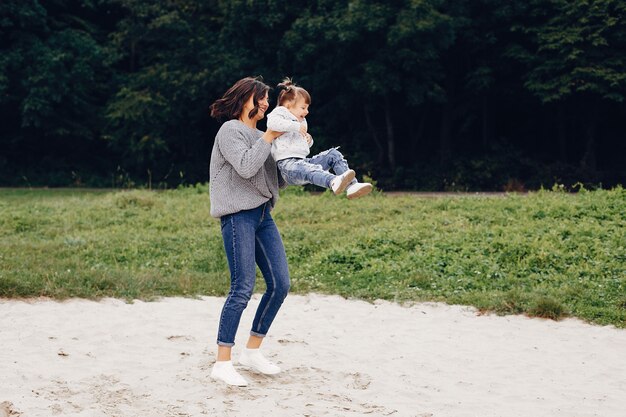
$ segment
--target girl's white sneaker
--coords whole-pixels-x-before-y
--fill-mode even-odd
[[[331,188],[334,194],[337,195],[341,194],[355,177],[355,170],[350,169],[342,174],[335,177],[331,182]]]
[[[245,348],[240,356],[239,363],[242,365],[250,367],[256,370],[261,373],[269,375],[277,374],[281,372],[281,368],[274,364],[263,356],[259,349],[249,349]]]
[[[216,361],[212,370],[211,375],[212,379],[220,380],[230,385],[238,386],[243,387],[248,385],[248,383],[235,369],[231,361]]]
[[[373,186],[369,183],[357,183],[350,185],[346,190],[348,200],[349,199],[355,199],[364,196],[368,194],[373,190]]]

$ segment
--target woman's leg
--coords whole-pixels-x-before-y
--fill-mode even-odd
[[[256,268],[254,260],[256,226],[261,218],[262,208],[258,208],[237,213],[221,218],[221,223],[223,240],[231,276],[231,283],[230,290],[221,313],[217,339],[218,349],[218,360],[230,360],[230,349],[234,344],[235,337],[243,311],[246,307],[253,292],[256,274]]]
[[[255,258],[265,280],[267,289],[260,301],[253,323],[251,333],[251,348],[260,344],[258,338],[263,338],[267,333],[282,304],[288,293],[290,286],[289,272],[285,250],[281,237],[267,206],[263,221],[257,231]]]
[[[261,299],[255,316],[247,345],[239,359],[240,364],[250,367],[262,373],[271,375],[279,373],[281,369],[263,356],[259,348],[285,298],[288,293],[290,285],[289,275],[285,251],[280,235],[270,214],[269,204],[262,222],[257,231],[255,257],[265,279],[267,289]]]
[[[230,385],[241,386],[247,386],[247,381],[234,369],[231,358],[231,349],[234,344],[235,337],[242,313],[246,307],[253,291],[256,274],[256,267],[253,259],[255,247],[255,230],[261,218],[262,206],[256,209],[243,211],[232,215],[222,217],[221,222],[223,240],[231,275],[231,288],[222,310],[217,337],[218,349],[217,360],[214,365],[211,373],[211,377],[225,382]]]

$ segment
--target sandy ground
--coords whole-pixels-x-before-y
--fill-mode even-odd
[[[209,376],[215,353],[215,331],[223,299],[211,297],[199,299],[169,298],[156,302],[135,302],[130,305],[118,300],[53,302],[48,300],[18,301],[0,300],[0,416],[142,416],[455,416],[512,416],[622,417],[626,415],[626,331],[609,327],[592,326],[573,319],[557,322],[523,317],[479,315],[471,308],[428,303],[405,307],[386,302],[369,303],[317,295],[301,296],[289,295],[264,345],[265,354],[285,369],[279,376],[269,377],[240,370],[251,383],[247,388],[236,388],[212,381]],[[246,338],[258,299],[255,295],[244,315],[234,351],[236,357]]]

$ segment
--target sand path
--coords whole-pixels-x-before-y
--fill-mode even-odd
[[[0,417],[11,416],[159,417],[170,416],[446,416],[463,417],[515,416],[622,417],[626,415],[626,330],[590,325],[571,319],[558,322],[515,316],[479,316],[472,308],[426,303],[405,307],[386,302],[369,303],[319,295],[299,296],[289,295],[264,345],[266,354],[284,368],[284,373],[272,378],[241,370],[251,384],[246,388],[234,388],[212,381],[209,376],[215,353],[215,332],[223,298],[207,297],[200,299],[168,298],[159,301],[128,304],[118,300],[20,301],[0,300],[0,403]],[[255,296],[244,314],[234,353],[243,346],[259,298]]]

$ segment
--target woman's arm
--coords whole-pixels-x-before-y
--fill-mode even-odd
[[[238,174],[243,178],[251,178],[262,168],[270,153],[272,141],[281,133],[268,130],[264,135],[254,142],[251,148],[239,130],[226,128],[219,131],[216,138],[219,148],[226,161],[230,163]]]
[[[291,120],[283,112],[278,109],[276,109],[267,115],[267,128],[279,132],[300,132],[301,127],[301,123],[297,121]]]

